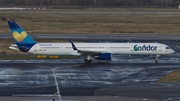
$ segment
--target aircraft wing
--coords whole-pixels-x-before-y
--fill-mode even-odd
[[[93,55],[103,53],[110,53],[108,52],[103,51],[105,52],[101,51],[87,50],[80,50],[76,48],[76,47],[70,38],[68,39],[71,44],[72,44],[72,48],[82,55]]]

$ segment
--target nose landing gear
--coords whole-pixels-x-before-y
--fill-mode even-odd
[[[159,57],[161,55],[156,55],[155,63],[158,63]]]

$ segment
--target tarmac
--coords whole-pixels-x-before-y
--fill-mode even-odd
[[[64,96],[63,95],[62,100],[72,101],[76,100],[74,101],[161,101],[163,100],[159,100],[144,98],[129,97],[113,96],[74,96],[70,97]],[[52,98],[50,97],[0,97],[0,100],[3,101],[52,101]],[[59,101],[57,97],[55,101]]]
[[[164,76],[169,73],[175,70],[179,70],[180,62],[179,64],[180,55],[178,54],[180,52],[179,39],[175,40],[171,37],[171,39],[164,40],[158,39],[160,40],[141,40],[142,37],[140,37],[135,40],[131,39],[132,42],[157,42],[167,44],[177,52],[176,54],[170,55],[160,56],[158,65],[154,63],[155,56],[144,56],[134,55],[130,56],[124,55],[119,55],[113,56],[112,61],[103,61],[93,60],[93,64],[83,64],[83,57],[75,59],[71,59],[37,60],[0,60],[0,96],[9,96],[7,97],[1,97],[0,100],[5,101],[22,101],[34,99],[41,99],[43,94],[53,94],[57,93],[52,70],[53,68],[55,71],[56,75],[60,89],[60,93],[64,98],[71,99],[71,96],[74,100],[91,101],[113,101],[119,101],[123,98],[123,101],[142,101],[146,100],[151,101],[179,101],[180,90],[179,83],[158,83],[157,81]],[[127,42],[127,38],[124,37],[124,39],[119,41],[113,40],[107,41],[101,40],[101,42]],[[50,98],[47,96],[44,98],[51,99],[52,97]],[[88,43],[91,40],[87,40]]]

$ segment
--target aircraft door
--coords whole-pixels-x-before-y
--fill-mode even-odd
[[[134,51],[134,47],[132,45],[130,48],[130,52],[133,52]]]
[[[34,49],[34,53],[37,53],[37,46],[35,44]]]
[[[160,45],[158,48],[158,52],[162,52],[162,47]]]

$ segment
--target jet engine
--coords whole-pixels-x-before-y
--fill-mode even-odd
[[[101,60],[111,60],[111,53],[102,53],[94,55],[93,54],[94,59]]]

